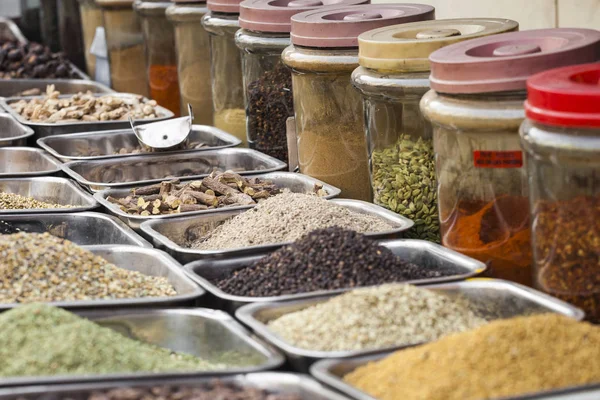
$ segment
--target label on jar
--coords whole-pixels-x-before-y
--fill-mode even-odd
[[[523,166],[523,158],[522,151],[473,151],[474,167],[479,168],[519,168]]]

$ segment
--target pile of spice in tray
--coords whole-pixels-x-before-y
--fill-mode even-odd
[[[232,364],[226,361],[214,363],[189,354],[178,353],[150,344],[138,341],[61,309],[41,304],[28,304],[0,314],[0,377],[64,375],[106,374],[141,372],[196,371],[222,369]],[[240,354],[231,354],[231,360],[237,360]]]
[[[380,400],[467,400],[496,399],[555,389],[596,383],[600,383],[600,327],[554,314],[543,314],[534,316],[495,321],[467,332],[451,335],[428,344],[398,351],[379,361],[371,362],[358,368],[344,377],[346,382]]]
[[[174,180],[148,186],[131,189],[131,195],[123,198],[108,197],[107,200],[118,205],[121,210],[129,214],[145,216],[172,214],[236,206],[252,206],[265,199],[280,194],[285,191],[269,180],[258,178],[246,178],[229,170],[225,172],[214,172],[204,179],[185,183]],[[327,193],[320,184],[316,184],[310,194],[326,197]]]
[[[302,400],[299,394],[278,393],[251,386],[241,386],[235,383],[214,379],[207,383],[197,384],[193,386],[156,386],[141,388],[135,388],[131,387],[123,388],[120,387],[106,391],[95,391],[86,398],[89,400]]]
[[[0,303],[18,303],[113,299],[176,296],[176,291],[165,277],[146,276],[136,271],[131,271],[120,268],[66,240],[55,237],[48,233],[41,234],[20,232],[12,235],[0,235],[0,256],[2,268],[2,278],[0,282]]]
[[[17,194],[12,193],[0,192],[0,210],[11,210],[40,209],[47,209],[70,208],[77,207],[73,205],[65,205],[55,204],[37,200],[32,197],[24,196]]]
[[[216,250],[237,248],[294,241],[313,230],[337,226],[363,233],[373,233],[389,231],[395,228],[388,222],[377,216],[356,212],[348,208],[315,196],[295,193],[284,193],[265,200],[252,209],[242,213],[227,221],[210,232],[205,236],[190,241],[189,247],[206,250]]]
[[[344,351],[388,348],[432,341],[448,334],[469,330],[487,322],[475,314],[468,300],[460,297],[454,298],[429,290],[401,284],[389,284],[377,287],[357,289],[295,312],[291,312],[269,322],[269,328],[293,345],[307,350],[328,351]]]
[[[74,70],[68,60],[64,53],[53,53],[50,48],[38,43],[21,43],[17,41],[7,41],[2,43],[0,50],[0,79],[17,79],[40,78],[44,79],[53,78],[81,78]]]
[[[458,274],[462,272],[451,268],[436,268],[419,266],[394,255],[391,250],[378,244],[359,233],[338,227],[314,230],[293,243],[278,250],[246,267],[236,270],[213,283],[226,293],[243,296],[264,297],[304,293],[323,290],[333,290],[376,285],[387,283],[444,277]]]

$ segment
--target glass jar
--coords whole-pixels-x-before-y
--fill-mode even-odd
[[[429,53],[450,44],[478,37],[517,30],[518,22],[501,19],[455,19],[417,22],[391,26],[365,32],[359,36],[359,67],[352,73],[352,83],[362,96],[369,153],[370,177],[373,193],[373,202],[415,221],[415,227],[407,233],[406,237],[427,240],[440,243],[440,236],[432,126],[420,113],[419,104],[422,97],[429,89]]]
[[[23,35],[31,41],[41,43],[42,41],[42,37],[40,23],[41,22],[40,9],[41,4],[39,0],[20,0],[21,16],[16,22]]]
[[[171,2],[157,0],[135,0],[134,8],[140,18],[144,41],[146,60],[146,68],[151,98],[174,113],[176,117],[180,115],[182,109],[179,89],[176,54],[175,49],[175,36],[173,27],[167,18],[165,13]]]
[[[528,80],[528,100],[525,106],[527,118],[521,128],[521,139],[527,162],[532,224],[532,240],[534,260],[535,286],[542,291],[578,306],[584,310],[588,320],[600,324],[600,84],[600,64],[596,63],[553,70],[536,75]]]
[[[85,70],[86,66],[84,50],[84,45],[80,11],[78,0],[58,0],[57,4],[58,10],[59,32],[59,37],[61,50],[65,53],[71,62],[81,69]]]
[[[42,43],[50,48],[54,52],[60,51],[60,45],[58,27],[58,19],[57,0],[41,0],[40,7],[40,27],[42,35]]]
[[[235,43],[235,33],[240,27],[238,19],[239,15],[239,6],[240,0],[209,0],[207,3],[210,13],[204,16],[201,23],[210,36],[210,57],[212,94],[212,103],[214,115],[214,126],[227,132],[242,140],[242,146],[247,146],[246,125],[246,118],[244,106],[244,94],[240,52]]]
[[[342,197],[372,202],[372,193],[369,175],[367,141],[365,137],[362,99],[358,92],[352,88],[351,73],[358,65],[358,35],[371,29],[410,21],[434,19],[434,7],[415,4],[381,5],[365,5],[331,8],[298,14],[293,17],[291,36],[293,44],[284,51],[282,56],[284,63],[292,69],[292,80],[299,165],[301,172],[340,188]]]
[[[111,83],[113,89],[119,92],[125,92],[138,94],[149,97],[149,87],[147,78],[143,39],[140,22],[132,7],[134,0],[96,0],[97,5],[102,9],[110,65]]]
[[[530,74],[558,65],[585,62],[594,58],[588,50],[595,45],[585,30],[550,29],[508,33],[475,39],[445,47],[431,54],[431,90],[423,97],[420,106],[425,117],[433,124],[434,146],[438,187],[438,204],[443,245],[484,262],[488,265],[488,275],[532,286],[532,259],[530,237],[527,176],[519,139],[519,127],[524,118],[525,82]]]
[[[178,1],[167,9],[166,15],[174,28],[176,53],[177,59],[177,67],[179,78],[179,87],[177,91],[181,93],[182,114],[187,115],[187,104],[192,105],[195,124],[213,125],[212,95],[210,83],[210,66],[209,35],[202,26],[201,21],[208,10],[204,1],[196,1],[182,2]]]
[[[92,78],[95,77],[95,71],[96,57],[89,52],[96,33],[96,28],[103,26],[103,17],[101,8],[97,6],[95,0],[79,0],[81,23],[83,38],[84,51],[85,55],[86,69],[88,73]]]

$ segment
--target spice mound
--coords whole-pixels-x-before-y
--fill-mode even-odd
[[[393,229],[392,225],[376,216],[359,213],[321,198],[304,194],[290,193],[284,193],[265,200],[252,209],[237,216],[227,221],[209,233],[207,237],[198,239],[190,247],[208,250],[226,249],[294,241],[300,238],[305,234],[316,229],[338,226],[362,233],[384,232]]]
[[[53,53],[49,48],[38,43],[32,43],[23,44],[17,41],[8,41],[3,43],[0,49],[0,79],[48,78],[80,78],[75,72],[68,61],[64,53]]]
[[[535,392],[600,382],[600,328],[551,313],[528,317],[520,317],[492,322],[474,330],[449,336],[432,343],[409,349],[399,351],[380,361],[370,363],[353,371],[344,378],[346,382],[380,400],[404,400],[419,399],[442,400],[472,400],[501,398]]]
[[[0,192],[0,210],[12,210],[19,209],[23,210],[28,209],[48,209],[69,208],[78,207],[73,205],[65,205],[53,204],[37,200],[32,197],[28,197],[12,193]]]
[[[134,119],[142,119],[157,118],[159,114],[156,101],[147,99],[138,95],[130,95],[119,97],[112,95],[107,95],[96,97],[90,92],[80,93],[64,98],[59,98],[60,93],[54,89],[54,85],[48,85],[45,96],[27,100],[23,99],[10,104],[10,107],[27,120],[33,122],[55,123],[60,122],[91,122],[121,120],[127,120],[130,115]]]
[[[449,268],[442,269],[424,268],[396,257],[391,250],[379,245],[365,236],[356,232],[338,227],[331,227],[313,231],[297,241],[276,251],[246,267],[233,272],[224,278],[214,282],[218,287],[227,293],[244,296],[258,297],[278,296],[324,290],[331,290],[375,285],[413,280],[438,278],[459,273]]]
[[[378,287],[358,289],[301,310],[284,315],[268,323],[269,328],[295,346],[305,349],[321,351],[345,351],[387,348],[431,341],[451,333],[462,332],[484,324],[485,320],[475,315],[467,301],[461,298],[453,299],[429,290],[401,284],[391,284]]]
[[[271,181],[256,177],[252,178],[246,178],[230,171],[225,172],[214,172],[204,179],[186,183],[181,183],[177,180],[164,182],[146,187],[135,188],[131,190],[132,195],[122,198],[107,197],[108,201],[118,205],[121,210],[129,214],[139,215],[143,216],[173,214],[193,211],[197,211],[236,206],[252,206],[263,200],[281,193],[285,192]],[[312,188],[312,194],[319,196],[326,196],[327,192],[323,189],[322,185],[318,184]]]
[[[2,279],[0,283],[0,303],[68,301],[79,300],[154,297],[175,296],[176,292],[166,278],[147,276],[135,271],[122,269],[64,239],[57,238],[48,233],[39,234],[22,232],[11,235],[0,235],[0,265],[2,269]]]
[[[29,304],[0,314],[0,357],[3,361],[0,365],[0,376],[6,377],[27,376],[100,374],[135,372],[157,372],[211,370],[225,368],[223,364],[215,364],[188,354],[175,353],[170,350],[129,338],[109,328],[103,327],[62,309],[40,304]]]
[[[105,392],[95,392],[88,397],[88,400],[301,400],[300,396],[296,394],[284,394],[276,393],[258,388],[247,386],[240,386],[236,384],[215,379],[208,383],[193,387],[179,386],[157,386],[149,388],[118,388]]]

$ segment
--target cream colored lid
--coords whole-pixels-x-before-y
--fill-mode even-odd
[[[362,34],[358,37],[359,47],[359,62],[361,66],[372,69],[402,72],[430,71],[429,55],[438,49],[459,42],[471,39],[518,30],[519,24],[515,21],[505,19],[475,18],[473,19],[455,19],[424,21],[390,26],[369,31]]]

